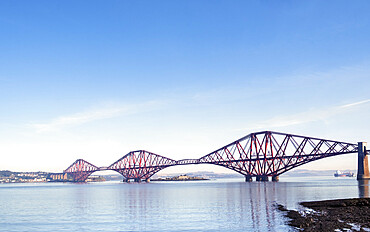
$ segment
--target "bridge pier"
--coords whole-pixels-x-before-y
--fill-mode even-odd
[[[279,176],[278,175],[274,175],[273,177],[272,175],[272,181],[277,182],[279,181]]]
[[[253,180],[251,175],[246,175],[245,178],[245,182],[252,182]]]
[[[370,179],[369,169],[368,158],[368,153],[367,155],[366,149],[367,143],[365,142],[359,142],[358,145],[358,167],[357,180],[366,180]]]
[[[263,181],[264,182],[269,181],[268,176],[266,175],[257,175],[256,177],[256,181]]]

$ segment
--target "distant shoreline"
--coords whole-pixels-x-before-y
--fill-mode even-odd
[[[209,179],[201,178],[203,179],[194,179],[182,180],[168,179],[152,179],[149,181],[159,181],[157,182],[162,181],[196,181],[211,180]]]
[[[163,178],[152,179],[149,181],[194,181],[211,180],[206,178],[200,177],[192,177],[185,175],[181,175],[179,176]]]

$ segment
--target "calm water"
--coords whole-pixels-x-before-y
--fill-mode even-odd
[[[284,204],[289,208],[297,208],[300,201],[318,200],[338,198],[369,197],[369,183],[360,184],[353,178],[296,178],[282,177],[280,182],[257,183],[259,182],[246,183],[241,179],[217,180],[197,182],[171,182],[127,183],[113,182],[82,184],[60,183],[18,184],[0,184],[0,231],[150,231],[292,231],[286,224],[286,220],[281,213],[275,209],[274,203]]]

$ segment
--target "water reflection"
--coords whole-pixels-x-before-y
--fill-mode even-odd
[[[359,198],[363,198],[370,197],[369,190],[369,188],[370,180],[358,180],[359,197]]]
[[[172,183],[166,184],[162,183],[150,184],[122,184],[117,190],[117,203],[115,213],[122,223],[118,226],[120,230],[141,231],[151,231],[162,230],[164,225],[168,231],[178,230],[191,231],[240,231],[241,228],[248,231],[267,231],[272,228],[275,231],[286,231],[288,228],[281,222],[285,220],[274,207],[274,203],[278,197],[278,183],[261,183],[257,182],[251,183],[247,182],[219,183],[210,182],[212,183]]]
[[[244,224],[250,231],[268,231],[272,229],[275,231],[286,231],[290,229],[284,225],[283,221],[285,220],[280,213],[276,211],[275,204],[278,198],[278,192],[277,190],[279,183],[271,182],[247,182],[243,183],[235,184],[240,194],[234,195],[232,200],[227,203],[231,211],[236,213],[228,213],[232,216],[227,221],[233,221],[233,218],[240,213],[240,225]],[[237,213],[235,212],[238,208],[242,209]],[[229,206],[232,201],[234,203]]]

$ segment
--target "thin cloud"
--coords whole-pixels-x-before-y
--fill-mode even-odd
[[[357,102],[344,105],[340,106],[342,108],[347,108],[360,105],[370,102],[370,99],[366,99],[368,100],[365,100]]]
[[[158,108],[162,103],[155,101],[148,102],[139,104],[132,104],[114,107],[97,109],[78,113],[71,115],[61,116],[51,120],[51,121],[44,123],[35,123],[30,125],[30,127],[35,129],[38,132],[47,132],[56,130],[72,126],[76,126],[95,121],[100,120],[112,118],[121,116],[135,114],[141,112],[153,110]]]
[[[304,124],[313,122],[318,121],[323,121],[335,115],[342,114],[348,111],[357,106],[363,105],[370,102],[370,99],[352,103],[339,106],[332,107],[327,109],[313,110],[307,111],[292,115],[286,116],[276,117],[254,124],[253,129],[259,130],[269,128],[278,128],[291,126]],[[246,130],[245,129],[240,130]],[[250,129],[252,128],[247,128]]]

